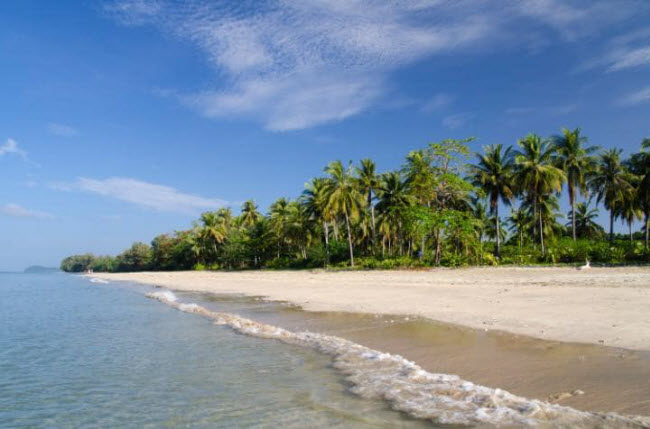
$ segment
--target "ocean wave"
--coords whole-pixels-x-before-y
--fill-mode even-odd
[[[90,282],[95,283],[104,284],[108,284],[109,282],[109,281],[99,278],[92,278],[91,277]]]
[[[650,417],[620,415],[616,413],[599,413],[587,412],[538,400],[526,399],[503,390],[477,385],[454,375],[429,373],[414,363],[398,355],[380,352],[339,337],[308,332],[293,332],[228,313],[214,312],[194,303],[179,303],[172,291],[157,291],[146,295],[182,311],[200,315],[212,320],[219,325],[226,325],[240,333],[261,338],[275,339],[287,343],[311,348],[334,357],[334,367],[343,373],[351,384],[351,391],[363,397],[384,399],[392,408],[417,418],[448,425],[480,425],[569,428],[573,427],[606,428],[650,428]]]

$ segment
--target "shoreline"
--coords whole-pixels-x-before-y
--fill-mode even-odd
[[[165,287],[180,291],[260,296],[273,301],[285,301],[309,311],[321,311],[413,316],[476,329],[495,330],[547,340],[602,345],[650,352],[650,267],[598,268],[582,271],[570,268],[481,267],[483,268],[439,269],[428,271],[352,271],[336,272],[314,271],[168,272],[94,273],[87,276],[109,280],[126,281]]]

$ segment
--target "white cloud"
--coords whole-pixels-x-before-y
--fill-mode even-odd
[[[50,123],[46,126],[49,133],[57,136],[68,137],[79,135],[79,131],[75,128],[68,125],[56,123]]]
[[[54,218],[51,214],[44,212],[32,210],[28,209],[17,204],[12,203],[8,203],[0,206],[0,213],[1,213],[7,216],[17,217],[24,218],[47,219]]]
[[[17,142],[10,138],[6,140],[5,144],[0,145],[0,156],[3,156],[7,154],[14,154],[19,156],[26,160],[28,154],[23,150],[19,148]]]
[[[575,104],[565,104],[567,105],[562,105],[541,107],[523,106],[506,108],[505,113],[511,115],[539,114],[556,115],[565,115],[572,112],[576,110],[578,106]]]
[[[130,178],[114,177],[102,180],[81,177],[71,183],[58,183],[49,185],[54,189],[68,191],[82,191],[100,195],[124,201],[158,211],[183,213],[192,214],[204,210],[214,210],[227,204],[226,201],[214,198],[207,198],[197,195],[184,193],[168,186],[145,182]]]
[[[602,68],[607,72],[615,72],[647,66],[650,66],[650,45],[647,40],[650,40],[650,29],[644,28],[644,29],[613,38],[599,56],[590,60],[576,70],[581,71],[597,68]]]
[[[305,128],[347,118],[367,110],[390,94],[389,76],[394,70],[439,54],[462,51],[481,52],[493,47],[501,49],[519,45],[534,44],[544,29],[564,39],[574,39],[621,17],[628,9],[605,0],[576,1],[546,0],[509,0],[497,3],[485,0],[422,0],[401,2],[380,0],[314,0],[307,2],[283,0],[262,0],[255,2],[144,0],[117,0],[108,3],[106,10],[120,22],[131,25],[152,24],[169,34],[191,41],[204,51],[210,63],[219,74],[219,87],[180,96],[181,101],[209,117],[248,117],[262,122],[267,129],[282,131]]]
[[[442,123],[444,126],[452,130],[458,129],[464,126],[467,121],[471,118],[471,115],[467,113],[459,113],[450,115],[443,118]]]
[[[650,86],[646,87],[628,94],[621,98],[618,102],[619,105],[628,106],[635,105],[643,103],[650,102]]]
[[[451,95],[443,93],[439,93],[434,96],[429,100],[422,105],[421,110],[424,112],[432,112],[441,110],[450,105],[454,101],[455,97]]]

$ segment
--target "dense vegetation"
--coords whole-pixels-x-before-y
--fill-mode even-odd
[[[203,213],[191,229],[156,236],[150,244],[136,243],[115,257],[88,254],[71,256],[62,261],[61,268],[68,272],[103,271],[333,267],[346,266],[372,268],[583,262],[587,259],[599,263],[650,262],[648,246],[650,207],[650,138],[643,141],[639,152],[623,161],[620,149],[602,150],[589,145],[579,129],[565,130],[559,135],[545,139],[533,133],[519,140],[516,147],[486,146],[472,164],[468,143],[473,139],[441,141],[408,154],[400,170],[377,174],[374,161],[365,158],[357,165],[332,162],[324,169],[325,176],[311,180],[300,197],[294,200],[280,198],[273,203],[266,215],[260,213],[254,201],[245,201],[238,216],[229,208]],[[608,235],[595,221],[599,202],[609,213]],[[566,217],[559,212],[559,196],[565,188],[571,208]],[[614,235],[614,221],[620,217],[629,225],[629,235]],[[643,219],[643,229],[635,233],[631,227],[636,219]],[[506,206],[514,206],[504,220],[503,213]]]

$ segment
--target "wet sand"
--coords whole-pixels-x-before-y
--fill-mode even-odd
[[[335,312],[308,312],[289,304],[265,301],[261,298],[238,296],[188,293],[180,295],[184,300],[198,302],[213,310],[233,312],[260,322],[282,327],[295,332],[308,331],[339,336],[371,348],[397,354],[415,362],[428,372],[454,374],[478,384],[501,388],[518,395],[545,400],[587,411],[616,412],[623,414],[650,415],[650,352],[641,352],[609,347],[549,341],[492,330],[479,330],[422,319],[400,316],[375,315]],[[562,395],[580,390],[583,394]]]

